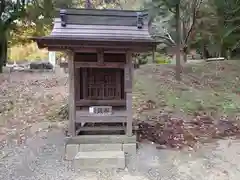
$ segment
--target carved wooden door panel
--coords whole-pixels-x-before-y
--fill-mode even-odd
[[[91,68],[87,68],[86,70],[85,68],[86,74],[86,84],[85,88],[87,88],[87,90],[86,94],[88,99],[103,100],[108,100],[121,99],[121,86],[120,73],[118,69],[113,69]]]

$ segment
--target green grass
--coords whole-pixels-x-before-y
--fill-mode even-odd
[[[225,115],[232,116],[240,112],[240,95],[237,93],[240,92],[240,82],[238,79],[240,67],[240,61],[226,61],[222,62],[216,62],[186,65],[183,69],[182,80],[180,83],[176,82],[174,76],[174,66],[170,65],[162,65],[158,66],[154,65],[145,65],[135,72],[135,92],[137,101],[134,102],[136,107],[138,102],[150,99],[154,101],[158,106],[157,108],[160,110],[167,106],[175,112],[183,112],[188,115],[192,115],[197,112],[204,112],[214,114],[218,116]]]

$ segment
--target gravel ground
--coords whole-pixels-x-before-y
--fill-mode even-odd
[[[50,129],[52,130],[38,132],[35,136],[27,138],[24,144],[15,146],[13,142],[9,142],[5,148],[1,150],[0,163],[0,179],[3,180],[109,180],[182,180],[210,180],[214,179],[223,180],[237,180],[240,175],[240,142],[237,140],[221,140],[216,143],[209,144],[195,151],[190,151],[156,150],[154,145],[146,144],[141,144],[136,158],[132,159],[128,162],[128,168],[122,171],[77,171],[71,170],[71,164],[63,161],[64,147],[64,134],[62,130],[56,129]]]

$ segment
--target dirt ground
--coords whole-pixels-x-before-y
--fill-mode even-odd
[[[134,122],[140,126],[140,138],[138,139],[149,137],[149,133],[156,132],[154,137],[150,138],[149,140],[165,145],[170,143],[170,146],[179,147],[183,144],[193,145],[193,142],[187,143],[186,137],[190,141],[195,141],[201,138],[198,134],[204,134],[204,137],[218,138],[224,136],[234,135],[238,134],[240,127],[239,123],[240,101],[240,86],[239,75],[240,63],[237,61],[227,61],[223,62],[216,62],[186,65],[183,69],[182,82],[176,82],[174,78],[174,65],[145,65],[135,71],[134,92],[133,100],[134,118]],[[16,138],[19,142],[24,141],[23,133],[27,128],[31,127],[33,123],[48,119],[49,120],[58,122],[61,118],[58,111],[67,110],[61,107],[67,103],[68,89],[68,82],[67,75],[57,68],[55,73],[51,72],[36,73],[26,72],[21,72],[5,73],[0,76],[0,142],[4,142],[7,135]],[[169,129],[167,133],[178,139],[179,142],[170,142],[169,137],[161,134],[165,129]],[[157,142],[159,134],[166,139],[160,139],[166,143]],[[175,129],[170,130],[170,126]],[[160,131],[156,131],[155,127]],[[217,131],[214,127],[218,127]]]
[[[0,75],[0,141],[3,147],[6,139],[10,136],[20,143],[25,140],[24,134],[25,130],[31,127],[34,123],[43,121],[47,119],[60,120],[56,118],[54,119],[50,117],[56,114],[54,113],[61,108],[61,104],[66,104],[66,100],[68,91],[68,86],[67,76],[59,70],[54,73],[52,72],[42,72],[37,73],[23,72],[19,72],[5,73]]]
[[[134,94],[134,123],[139,124],[139,140],[147,139],[156,143],[152,144],[141,143],[137,157],[129,161],[129,167],[124,171],[115,172],[110,171],[104,172],[95,171],[77,172],[72,170],[70,165],[62,160],[64,139],[65,121],[59,116],[59,112],[66,103],[68,88],[67,75],[58,70],[54,73],[50,72],[38,73],[26,73],[22,72],[6,73],[0,75],[0,169],[0,179],[6,180],[55,179],[71,180],[120,179],[126,180],[130,179],[143,180],[181,179],[185,180],[198,179],[235,179],[240,175],[239,156],[240,147],[238,140],[230,140],[226,137],[239,135],[238,113],[240,109],[240,89],[239,74],[240,64],[235,60],[215,63],[191,64],[183,68],[183,79],[181,83],[174,81],[174,67],[170,65],[146,65],[135,71]],[[224,137],[224,140],[216,140]]]
[[[63,161],[64,147],[64,133],[58,129],[54,129],[47,131],[44,129],[34,136],[30,136],[23,144],[17,145],[9,142],[8,146],[6,146],[0,151],[5,153],[5,156],[0,159],[0,179],[3,180],[84,180],[216,180],[238,180],[240,175],[240,154],[240,142],[237,140],[222,140],[202,146],[196,151],[182,150],[157,150],[153,144],[141,144],[136,157],[129,160],[128,163],[128,167],[124,170],[88,170],[80,171],[72,169],[71,165]]]

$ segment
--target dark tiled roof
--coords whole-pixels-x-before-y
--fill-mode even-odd
[[[152,40],[148,31],[148,17],[146,12],[140,11],[141,12],[134,11],[112,10],[107,10],[85,9],[68,9],[66,10],[60,10],[60,14],[63,14],[63,20],[59,17],[55,19],[54,26],[53,30],[50,36],[55,36],[83,38],[89,38],[94,39],[92,38],[100,39],[98,38],[111,39],[141,39],[148,40],[146,39]],[[137,27],[138,13],[141,13],[142,20],[143,24],[141,29]]]
[[[44,40],[44,46],[47,46],[47,41],[52,39],[61,40],[69,40],[71,41],[76,40],[81,41],[81,40],[85,41],[89,40],[90,41],[122,42],[126,42],[145,43],[149,42],[150,44],[154,42],[154,39],[150,36],[148,26],[148,14],[143,11],[137,11],[115,10],[107,10],[85,9],[66,9],[60,11],[59,15],[55,18],[54,25],[53,29],[50,35],[46,37],[42,37],[42,40]],[[35,38],[38,42],[41,38]],[[57,40],[56,43],[57,46]]]
[[[64,27],[62,27],[60,19],[55,19],[54,26],[54,27],[50,35],[51,36],[73,37],[80,38],[90,38],[90,39],[94,38],[98,39],[102,38],[107,39],[146,39],[151,39],[151,37],[148,31],[148,26],[145,26],[141,29],[139,29],[135,26],[123,26],[117,25],[119,26],[113,25],[92,25],[72,24],[68,24]]]

